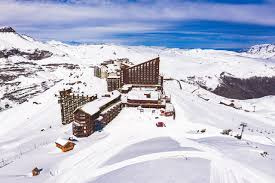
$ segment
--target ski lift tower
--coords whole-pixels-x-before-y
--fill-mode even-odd
[[[243,123],[243,122],[239,125],[242,127],[241,136],[240,134],[240,138],[241,140],[244,130],[244,128],[247,127],[247,123]]]

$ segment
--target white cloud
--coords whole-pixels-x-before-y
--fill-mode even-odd
[[[156,1],[153,3],[113,3],[108,0],[93,0],[83,4],[84,1],[79,1],[71,0],[74,4],[34,2],[24,3],[12,0],[4,1],[0,1],[0,25],[12,25],[17,29],[26,33],[32,32],[32,34],[44,39],[53,38],[58,38],[62,40],[67,40],[82,39],[89,36],[90,39],[109,36],[113,34],[126,33],[144,33],[154,31],[163,31],[168,30],[169,25],[173,26],[176,25],[177,21],[196,20],[225,21],[229,22],[248,23],[262,25],[275,26],[275,7],[269,4],[255,5],[251,4],[230,4],[200,3],[184,2],[169,0]]]
[[[109,21],[113,20],[134,21],[162,20],[166,21],[179,20],[190,20],[194,19],[203,20],[212,20],[229,21],[260,24],[263,25],[275,25],[275,7],[268,4],[256,5],[224,4],[202,3],[192,3],[188,2],[178,3],[170,3],[166,1],[159,1],[153,4],[134,3],[116,4],[112,3],[108,4],[97,4],[93,6],[88,6],[72,4],[32,3],[23,3],[11,1],[6,2],[1,2],[0,7],[1,13],[0,22],[23,22],[21,21],[36,23],[46,22],[53,23],[66,23],[74,21]]]

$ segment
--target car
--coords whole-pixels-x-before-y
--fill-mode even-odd
[[[166,127],[165,123],[163,122],[157,122],[156,125],[158,127]]]

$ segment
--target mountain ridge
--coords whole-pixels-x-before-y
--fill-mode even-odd
[[[0,60],[2,64],[0,66],[2,72],[0,72],[0,99],[3,98],[2,109],[6,102],[10,106],[16,105],[17,101],[21,102],[27,100],[32,97],[31,93],[45,92],[44,87],[39,87],[47,85],[51,88],[56,82],[68,77],[75,72],[90,72],[91,67],[109,59],[128,58],[134,63],[139,63],[155,57],[160,56],[162,61],[161,63],[162,73],[166,78],[173,78],[191,83],[207,88],[210,91],[214,91],[219,86],[224,86],[221,76],[222,73],[228,73],[233,76],[240,79],[250,78],[255,76],[260,77],[270,77],[275,76],[274,69],[275,65],[271,63],[266,63],[249,53],[239,53],[231,51],[207,49],[188,49],[140,46],[126,46],[110,44],[86,45],[88,44],[78,45],[71,45],[56,41],[40,42],[30,37],[24,37],[14,31],[6,33],[0,31]],[[32,92],[28,89],[35,86],[38,92]],[[170,72],[175,69],[184,71],[182,72]],[[241,87],[237,87],[235,93],[239,93]],[[66,67],[69,63],[73,67]],[[73,70],[67,68],[79,68]],[[224,95],[228,97],[233,95]],[[226,92],[229,89],[225,88]],[[10,92],[11,96],[8,96]]]

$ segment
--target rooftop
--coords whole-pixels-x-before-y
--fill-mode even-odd
[[[58,138],[55,142],[56,143],[62,145],[60,146],[65,146],[69,141],[66,139],[62,138]]]
[[[133,88],[128,94],[128,99],[133,100],[159,100],[161,96],[161,93],[160,92],[155,90],[151,88]]]
[[[106,78],[108,79],[119,79],[121,77],[118,75],[111,75]]]
[[[119,91],[115,90],[115,91],[109,93],[110,95],[110,97],[102,97],[88,103],[79,108],[80,109],[85,112],[91,115],[92,115],[100,111],[100,108],[106,104],[117,98],[121,95]]]

